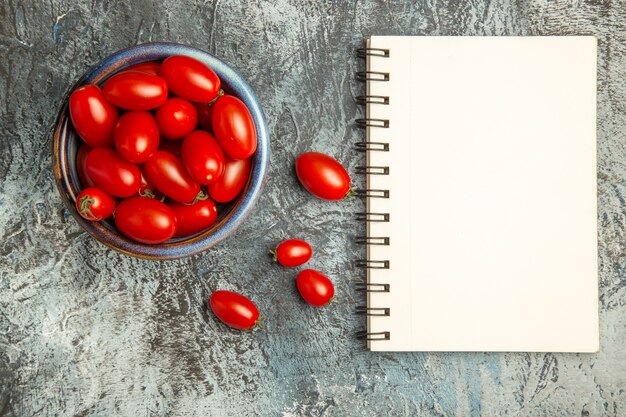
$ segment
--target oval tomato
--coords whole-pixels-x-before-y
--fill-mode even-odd
[[[240,330],[252,328],[257,322],[259,317],[258,310],[254,303],[246,297],[240,294],[231,291],[221,290],[213,293],[210,298],[209,303],[211,309],[216,316],[223,322],[229,326]]]
[[[91,187],[95,185],[92,180],[87,176],[85,162],[88,154],[92,148],[88,145],[83,143],[79,147],[76,158],[76,167],[78,176],[82,187]]]
[[[181,139],[193,131],[196,127],[198,119],[196,108],[188,101],[177,97],[173,97],[168,99],[162,106],[157,109],[155,117],[161,134],[164,138],[172,140],[177,140]]]
[[[160,69],[160,63],[153,61],[145,62],[133,65],[125,69],[124,71],[133,71],[145,73],[152,75],[159,75]]]
[[[172,237],[176,230],[176,218],[172,210],[165,204],[157,200],[150,198],[137,196],[124,200],[119,204],[115,213],[115,223],[118,229],[126,236],[141,243],[150,244],[158,244],[166,241]]]
[[[308,304],[318,307],[324,306],[331,300],[334,295],[334,287],[330,279],[318,271],[310,269],[306,269],[299,273],[296,280],[297,287],[301,295]]]
[[[182,150],[181,152],[182,141],[165,140],[161,140],[160,142],[159,149],[170,153],[180,158]]]
[[[344,167],[340,163],[330,156],[316,152],[308,152],[300,155],[296,160],[296,173],[299,180],[305,189],[318,198],[326,200],[340,200],[345,197],[350,189],[350,178]]]
[[[169,206],[175,214],[177,221],[177,230],[175,234],[176,237],[186,237],[207,229],[212,226],[216,222],[218,214],[216,205],[213,201],[208,199],[201,200],[189,205],[176,202],[169,203]]]
[[[79,136],[88,144],[93,147],[109,146],[113,146],[113,133],[118,117],[117,109],[106,100],[100,88],[94,85],[86,85],[80,87],[70,95],[69,106],[70,118],[75,129]]]
[[[117,106],[124,109],[131,110],[148,110],[156,108],[164,104],[167,99],[168,95],[167,83],[163,78],[145,73],[134,71],[123,71],[113,76],[105,82],[102,90],[107,100]]]
[[[141,179],[141,174],[139,168],[134,164],[120,157],[117,152],[109,148],[95,148],[87,155],[85,163],[88,176],[92,179],[96,186],[111,195],[117,197],[128,197],[137,194]]]
[[[212,106],[212,127],[216,137],[225,154],[231,158],[240,160],[249,158],[256,151],[257,143],[257,139],[255,125],[251,115],[244,103],[236,97],[229,95],[224,95],[217,100]]]
[[[159,145],[159,130],[156,122],[153,116],[147,111],[128,111],[122,115],[119,119],[115,129],[114,136],[115,145],[118,152],[124,159],[134,163],[142,163],[149,159],[156,151]]]
[[[164,151],[158,150],[144,165],[144,172],[146,179],[165,195],[181,203],[191,203],[198,195],[200,191],[200,185],[194,181],[185,168],[181,160],[172,154]]]
[[[241,192],[247,184],[250,174],[251,164],[249,159],[241,160],[232,160],[226,157],[224,163],[224,172],[218,180],[207,187],[210,197],[214,200],[221,203],[226,203],[235,199]]]
[[[280,264],[287,267],[294,267],[299,266],[309,261],[312,256],[312,248],[306,241],[298,239],[291,239],[283,241],[279,244],[274,252],[274,261],[276,261]]]
[[[115,210],[116,203],[114,199],[102,190],[95,187],[88,187],[79,193],[76,199],[76,207],[79,214],[87,220],[94,221],[99,221],[107,218],[111,216]]]
[[[195,181],[201,184],[210,184],[216,182],[222,175],[224,171],[224,155],[222,150],[216,140],[210,133],[198,130],[191,133],[185,137],[182,146],[182,160],[185,166]]]
[[[197,113],[198,120],[198,124],[200,127],[202,129],[209,132],[213,132],[212,127],[212,114],[213,108],[212,104],[206,103],[194,103]]]
[[[213,70],[203,63],[193,58],[185,56],[171,56],[164,60],[160,69],[160,75],[167,80],[169,88],[175,95],[194,102],[209,102],[215,98],[220,90],[221,84],[220,80]]]

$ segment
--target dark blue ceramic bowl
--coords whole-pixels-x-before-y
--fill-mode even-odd
[[[66,206],[78,223],[90,234],[108,247],[126,254],[146,259],[174,259],[192,255],[209,249],[233,233],[249,214],[259,198],[266,180],[269,166],[270,148],[268,128],[258,99],[246,81],[232,68],[217,58],[201,50],[189,46],[172,43],[149,43],[132,47],[115,53],[87,72],[69,91],[61,109],[53,131],[53,145],[54,173],[57,187]],[[210,229],[188,238],[174,239],[160,245],[147,245],[136,242],[127,238],[118,231],[111,220],[100,222],[90,222],[83,219],[76,210],[75,205],[76,198],[81,188],[76,169],[76,153],[81,140],[76,134],[69,121],[68,102],[69,94],[81,84],[101,84],[112,75],[132,65],[148,61],[160,61],[171,55],[186,55],[203,62],[213,69],[221,80],[223,89],[228,93],[236,96],[244,102],[251,113],[255,123],[258,143],[256,152],[252,157],[252,168],[248,183],[241,195],[233,202],[226,206],[222,205],[217,223]]]

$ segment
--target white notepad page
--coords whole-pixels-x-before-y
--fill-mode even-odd
[[[368,175],[368,189],[389,189],[389,198],[368,198],[368,212],[389,214],[389,222],[368,222],[368,237],[390,237],[390,246],[368,245],[368,260],[389,260],[389,269],[368,269],[368,282],[391,285],[388,293],[368,293],[368,307],[389,308],[389,317],[368,317],[368,333],[389,332],[389,340],[368,342],[371,351],[522,351],[595,352],[599,350],[596,166],[596,39],[592,37],[371,37],[368,47],[389,49],[389,57],[367,57],[367,70],[389,73],[389,81],[368,81],[368,95],[389,96],[389,104],[368,104],[367,118],[390,120],[388,128],[368,127],[368,141],[389,143],[389,152],[367,152],[368,166],[389,166],[389,175]]]

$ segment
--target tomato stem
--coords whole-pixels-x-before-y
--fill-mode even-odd
[[[147,188],[142,191],[139,192],[139,195],[143,197],[151,198],[156,199],[156,195],[149,189],[148,190]]]
[[[276,250],[270,250],[269,253],[272,256],[273,262],[278,262],[278,258],[277,255]]]
[[[220,89],[217,96],[209,102],[206,104],[209,106],[213,105],[219,98],[225,94],[223,89]]]
[[[197,195],[192,202],[187,204],[188,205],[192,205],[198,202],[198,201],[207,200],[209,197],[208,193],[206,193],[201,189]]]
[[[89,216],[91,220],[96,220],[96,216],[92,213],[91,209],[91,205],[95,203],[95,199],[91,198],[88,194],[86,194],[79,200],[80,212],[85,216]]]
[[[350,188],[346,194],[345,194],[343,198],[346,199],[346,198],[350,198],[356,195],[356,191],[352,188]]]

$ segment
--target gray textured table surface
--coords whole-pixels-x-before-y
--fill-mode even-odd
[[[620,0],[423,2],[415,4],[392,2],[206,1],[169,0],[155,7],[150,1],[94,1],[5,0],[0,3],[0,236],[0,414],[7,416],[55,415],[142,416],[362,415],[483,416],[626,416],[626,3]],[[601,350],[599,354],[371,354],[353,335],[365,325],[352,311],[362,300],[351,284],[360,277],[351,261],[364,253],[352,240],[364,227],[355,222],[353,213],[364,207],[357,199],[332,204],[315,200],[300,189],[293,173],[293,157],[308,149],[333,154],[353,172],[361,157],[351,147],[363,135],[350,124],[360,113],[353,98],[364,90],[352,77],[358,65],[352,50],[371,34],[468,35],[535,35],[592,34],[599,38],[598,131],[600,250]],[[235,66],[250,82],[263,102],[272,137],[271,178],[255,211],[237,233],[215,249],[193,258],[170,262],[151,262],[130,258],[107,249],[82,232],[63,207],[52,180],[49,131],[64,93],[83,71],[117,49],[148,41],[177,41],[203,48]],[[286,234],[309,238],[317,253],[310,265],[328,273],[337,285],[337,298],[332,307],[319,310],[307,307],[297,296],[293,271],[273,266],[265,253]],[[203,304],[213,289],[239,290],[255,299],[265,318],[263,327],[249,334],[231,331],[203,312]]]

